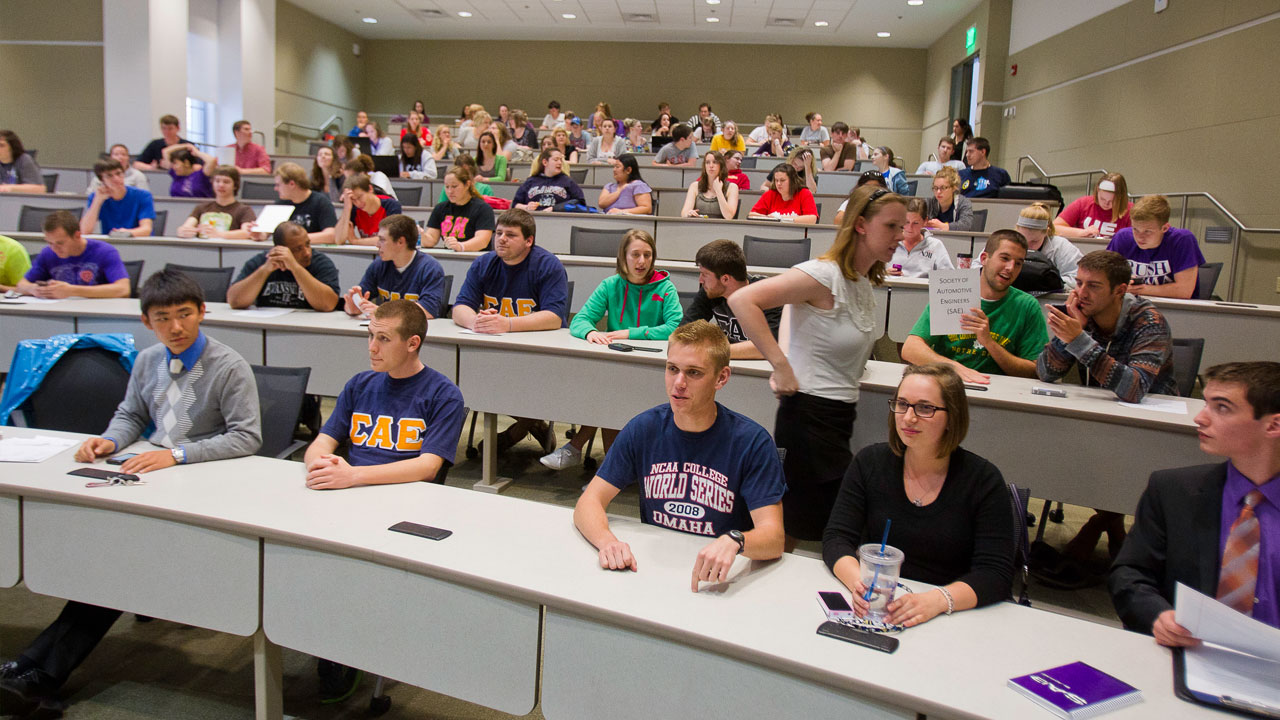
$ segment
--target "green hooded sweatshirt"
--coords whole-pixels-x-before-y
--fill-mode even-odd
[[[601,317],[606,317],[606,330],[629,329],[629,339],[665,340],[680,323],[683,313],[677,291],[666,271],[655,271],[648,283],[640,285],[631,284],[623,275],[616,274],[602,281],[570,323],[570,330],[573,337],[584,338],[595,329]]]

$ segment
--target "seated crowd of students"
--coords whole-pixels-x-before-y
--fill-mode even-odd
[[[989,146],[983,138],[963,138],[967,165],[958,173],[945,150],[963,141],[940,142],[932,199],[903,197],[888,147],[868,148],[856,131],[813,114],[802,140],[822,148],[818,158],[794,153],[770,172],[770,187],[751,215],[790,214],[800,223],[818,220],[807,179],[868,155],[876,165],[849,195],[831,248],[769,279],[749,276],[740,244],[714,239],[698,250],[699,294],[684,308],[648,231],[629,229],[617,247],[616,269],[571,317],[565,265],[536,242],[538,213],[586,201],[566,172],[565,146],[542,148],[510,208],[496,214],[482,192],[473,156],[455,151],[426,229],[421,230],[351,148],[335,144],[316,179],[291,162],[274,168],[276,192],[295,212],[269,233],[255,230],[251,211],[235,200],[241,173],[185,146],[174,124],[139,157],[169,168],[176,185],[209,187],[214,201],[197,208],[179,230],[186,237],[254,236],[273,245],[246,262],[226,294],[232,307],[277,306],[368,316],[370,370],[352,377],[307,453],[300,474],[313,490],[414,481],[441,482],[454,461],[465,410],[460,390],[418,357],[431,320],[447,310],[453,324],[482,335],[566,329],[585,343],[666,340],[665,403],[639,413],[622,428],[603,429],[605,460],[576,503],[573,521],[608,570],[638,570],[631,548],[611,531],[606,508],[624,487],[638,486],[642,522],[705,536],[709,543],[692,559],[691,589],[725,580],[736,557],[775,559],[801,541],[820,541],[829,569],[852,593],[859,616],[868,610],[856,549],[893,520],[888,543],[907,552],[902,575],[937,587],[899,597],[888,608],[888,623],[909,626],[1009,598],[1013,578],[1012,521],[1004,478],[995,464],[961,447],[970,426],[964,383],[988,384],[993,373],[1056,382],[1078,365],[1081,381],[1134,403],[1148,394],[1174,394],[1171,326],[1146,296],[1194,297],[1201,255],[1193,234],[1170,226],[1167,199],[1150,195],[1130,204],[1123,176],[1112,174],[1055,220],[1043,204],[1026,207],[1015,228],[991,231],[978,258],[981,304],[961,317],[962,335],[934,336],[926,308],[901,349],[904,375],[894,395],[884,444],[850,448],[862,375],[876,339],[873,288],[890,275],[921,276],[952,263],[929,229],[955,228],[972,218],[965,197],[991,195],[1009,176],[988,162]],[[1242,361],[1207,370],[1204,409],[1196,417],[1201,448],[1227,463],[1155,474],[1140,503],[1134,531],[1125,537],[1122,515],[1100,512],[1068,549],[1089,553],[1104,531],[1112,534],[1112,594],[1125,625],[1172,646],[1196,642],[1171,616],[1175,580],[1220,596],[1257,619],[1280,627],[1280,543],[1280,363]],[[139,293],[144,322],[162,341],[139,355],[124,403],[103,435],[85,441],[76,458],[85,462],[121,451],[158,419],[178,415],[189,423],[161,422],[147,439],[160,448],[125,461],[125,473],[250,454],[260,442],[252,377],[240,356],[199,329],[205,305],[199,287],[178,271],[152,274]],[[91,233],[150,235],[154,211],[149,193],[129,183],[125,166],[113,156],[94,165],[100,185],[81,221],[62,210],[44,220],[45,247],[12,286],[40,297],[125,297],[131,289],[116,249]],[[0,689],[27,702],[54,695],[120,613],[73,602],[36,642],[0,669]],[[691,153],[694,129],[720,137],[729,127],[705,105],[684,124],[663,109],[653,137],[667,137],[656,164],[702,164],[682,214],[731,218],[738,215],[737,148]],[[592,116],[587,158],[608,157],[614,175],[600,196],[611,212],[644,211],[652,199],[624,135],[603,103]],[[778,406],[773,433],[715,399],[731,378],[730,359],[766,360]],[[499,147],[537,137],[525,113],[504,107],[497,120],[473,105],[459,134],[493,172]],[[556,470],[579,465],[594,428],[580,428],[569,443],[556,449],[550,419],[520,418],[497,436],[500,454],[531,433],[543,445],[542,463]],[[1015,284],[1032,253],[1041,254],[1067,284],[1066,305],[1046,309]],[[312,244],[375,244],[379,252],[358,283],[344,290],[332,260]],[[419,247],[479,251],[449,309],[441,265]],[[1213,510],[1215,548],[1202,548],[1172,524],[1187,521],[1185,505],[1201,495]],[[1235,519],[1247,516],[1262,526],[1261,562],[1240,578]],[[326,697],[349,696],[357,671],[321,660]],[[1081,254],[1067,236],[1109,236],[1107,249]],[[552,101],[543,129],[577,122]],[[758,147],[781,158],[784,139],[768,128]],[[377,123],[358,121],[352,135],[382,140]],[[421,141],[425,116],[405,128]],[[443,125],[429,144],[453,142]],[[673,500],[697,512],[672,513]]]

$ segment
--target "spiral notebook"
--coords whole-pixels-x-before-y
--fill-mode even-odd
[[[1040,706],[1060,717],[1075,720],[1094,717],[1138,702],[1142,699],[1140,691],[1124,682],[1083,662],[1075,662],[1039,672],[1010,679],[1008,685]]]

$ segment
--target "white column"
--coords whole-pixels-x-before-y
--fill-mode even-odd
[[[238,119],[249,119],[255,130],[265,134],[265,146],[269,152],[274,152],[275,96],[275,29],[276,7],[275,0],[219,0],[219,133],[226,133],[225,143],[230,143],[230,125]]]
[[[187,71],[186,49],[188,26],[187,3],[168,0],[103,0],[105,127],[107,144],[123,142],[136,154],[151,139],[159,136],[158,118],[166,113],[176,115],[185,122]]]

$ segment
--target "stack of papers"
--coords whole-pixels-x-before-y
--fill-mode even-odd
[[[1256,713],[1280,715],[1280,630],[1260,622],[1180,583],[1176,591],[1175,605],[1176,621],[1204,642],[1200,647],[1185,649],[1184,654],[1186,688],[1204,700],[1212,698],[1220,704],[1237,709],[1251,710]]]
[[[32,437],[13,437],[0,439],[0,462],[11,462],[34,463],[42,462],[73,446],[78,444],[76,440],[57,437],[37,435]]]

